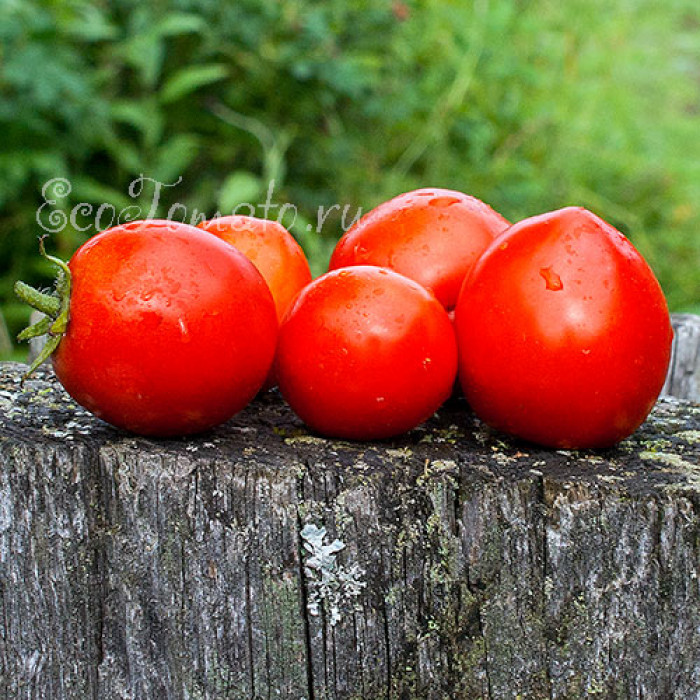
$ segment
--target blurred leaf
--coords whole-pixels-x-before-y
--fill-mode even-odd
[[[185,179],[186,170],[196,157],[199,149],[200,138],[193,134],[178,134],[173,136],[160,146],[155,160],[147,170],[147,174],[166,185],[173,183],[181,178]]]
[[[150,88],[154,87],[160,75],[162,65],[165,54],[165,46],[162,37],[153,31],[135,36],[122,46],[122,53],[127,63],[139,72],[141,82],[145,87]]]
[[[118,37],[118,29],[108,19],[102,9],[98,6],[89,4],[81,3],[77,9],[76,15],[72,19],[66,23],[66,35],[79,41],[92,42],[104,41]]]
[[[167,15],[166,17],[156,24],[154,31],[158,36],[169,37],[177,36],[186,34],[206,31],[208,27],[206,19],[199,15],[181,12],[175,12]]]
[[[203,31],[207,28],[206,22],[202,17],[187,13],[172,13],[157,22],[148,21],[147,9],[143,5],[134,16],[134,25],[137,29],[135,34],[129,37],[125,43],[120,45],[120,50],[126,61],[140,73],[141,81],[145,87],[152,88],[160,77],[163,63],[166,53],[167,40],[171,40],[176,37]]]
[[[228,68],[223,64],[210,64],[199,66],[193,66],[182,69],[170,77],[163,87],[159,94],[160,101],[164,104],[168,104],[188,95],[202,87],[226,78],[228,74]]]
[[[75,202],[84,202],[96,205],[98,207],[103,204],[112,206],[118,210],[128,207],[134,204],[134,200],[128,197],[126,192],[122,192],[108,185],[102,183],[88,176],[83,175],[72,178],[72,197]]]
[[[249,204],[255,209],[259,203],[258,201],[263,193],[262,183],[258,177],[248,171],[235,171],[226,177],[220,188],[218,196],[218,203],[219,211],[224,215],[231,214],[239,204]],[[238,211],[243,214],[249,214],[248,209],[244,207]]]
[[[131,175],[137,175],[143,170],[144,164],[141,152],[131,141],[120,138],[114,134],[110,134],[105,137],[104,146],[116,165]]]
[[[110,104],[110,116],[116,121],[127,124],[140,131],[143,135],[144,143],[147,147],[152,147],[159,141],[162,135],[164,126],[164,118],[155,99],[151,95],[139,100],[118,100]]]

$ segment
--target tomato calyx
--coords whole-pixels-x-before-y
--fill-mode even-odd
[[[49,358],[58,346],[66,332],[69,320],[70,297],[72,282],[71,272],[68,266],[63,260],[47,254],[44,245],[44,236],[39,238],[39,249],[42,256],[58,268],[54,289],[51,293],[41,291],[21,281],[17,281],[14,286],[14,291],[17,296],[31,307],[45,315],[42,319],[26,328],[18,334],[17,339],[19,342],[46,335],[47,341],[22,378],[23,383],[42,364]]]

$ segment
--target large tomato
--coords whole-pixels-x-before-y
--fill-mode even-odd
[[[460,356],[459,373],[465,395],[478,416],[493,427],[543,445],[564,448],[604,447],[612,445],[630,434],[646,419],[663,385],[669,361],[672,333],[665,297],[651,269],[629,241],[611,226],[585,209],[571,207],[518,222],[488,248],[465,281],[456,309],[456,329]]]
[[[195,227],[170,221],[147,220],[122,225],[97,234],[76,251],[69,264],[72,281],[68,326],[52,358],[57,377],[78,403],[109,423],[143,435],[168,436],[199,432],[227,420],[249,402],[259,390],[270,367],[276,343],[277,321],[273,299],[261,275],[244,255],[231,246]]]
[[[302,290],[280,326],[276,365],[280,390],[294,411],[313,429],[322,434],[351,439],[387,438],[411,429],[430,417],[450,394],[455,377],[457,360],[454,332],[447,313],[434,296],[419,284],[390,270],[368,266],[358,266],[326,273]]]
[[[262,275],[269,287],[275,302],[278,317],[280,321],[296,295],[312,278],[308,262],[301,247],[285,227],[275,221],[240,215],[233,215],[216,218],[199,224],[199,227],[215,235],[236,247],[253,262]]]
[[[376,265],[390,268],[418,282],[433,292],[447,310],[454,308],[462,282],[480,255],[496,236],[509,226],[509,222],[483,202],[462,192],[437,188],[425,188],[402,194],[377,206],[354,225],[341,237],[331,256],[329,270],[354,265]]]

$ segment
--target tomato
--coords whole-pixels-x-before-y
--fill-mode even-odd
[[[301,247],[285,227],[275,221],[262,219],[250,216],[234,215],[216,218],[202,223],[198,226],[215,235],[236,247],[253,262],[262,275],[269,287],[276,305],[279,322],[296,295],[312,278],[308,262]]]
[[[244,215],[233,215],[213,219],[199,224],[200,227],[236,247],[255,265],[267,283],[275,302],[278,321],[280,321],[298,292],[311,281],[312,277],[308,262],[301,247],[285,227],[277,222]],[[273,365],[261,389],[267,390],[278,384]]]
[[[455,323],[459,349],[459,373],[464,393],[477,415],[492,427],[542,445],[563,448],[608,447],[629,435],[646,419],[661,390],[669,364],[672,333],[666,301],[652,270],[629,241],[617,230],[587,210],[571,207],[526,219],[514,225],[485,251],[464,283],[456,309]]]
[[[371,266],[357,266],[329,272],[316,279],[299,294],[280,326],[276,363],[280,390],[292,408],[313,430],[329,436],[359,440],[385,438],[410,430],[431,416],[450,394],[456,373],[457,353],[453,328],[446,312],[434,296],[419,284],[393,271]]]
[[[261,275],[244,255],[231,246],[193,226],[169,221],[147,220],[122,225],[97,234],[76,251],[69,264],[72,281],[69,324],[52,358],[57,378],[80,405],[111,424],[142,435],[169,436],[199,432],[226,421],[249,402],[259,390],[270,368],[276,343],[277,323],[274,302]]]
[[[354,265],[376,265],[390,268],[418,282],[432,291],[448,311],[455,306],[462,281],[480,255],[496,236],[509,226],[509,222],[483,202],[462,192],[436,188],[426,188],[405,193],[381,204],[364,216],[341,237],[331,256],[329,270]]]

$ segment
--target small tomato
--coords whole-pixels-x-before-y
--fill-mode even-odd
[[[509,226],[509,222],[483,202],[462,192],[437,188],[426,188],[405,193],[383,203],[365,215],[342,236],[331,255],[330,270],[353,265],[373,265],[387,267],[416,281],[432,291],[448,311],[455,306],[462,281],[480,255],[496,236]]]
[[[285,227],[275,221],[240,215],[231,215],[217,218],[201,223],[199,227],[215,235],[238,249],[255,265],[265,280],[272,294],[275,303],[278,321],[280,321],[299,291],[311,281],[312,277],[307,259],[301,247]],[[262,388],[267,390],[273,387],[277,382],[273,365]]]
[[[310,282],[312,278],[308,262],[301,247],[285,227],[276,221],[241,215],[231,215],[217,218],[201,223],[199,227],[213,234],[234,246],[250,259],[262,275],[269,287],[276,305],[277,315],[280,321],[289,306],[299,291]]]
[[[358,266],[328,272],[314,281],[299,294],[280,326],[276,365],[280,390],[294,411],[313,429],[325,435],[353,439],[387,438],[411,429],[430,417],[450,394],[456,373],[456,344],[452,324],[445,310],[432,294],[416,282],[390,270],[369,266]]]

